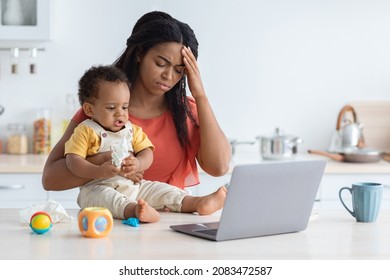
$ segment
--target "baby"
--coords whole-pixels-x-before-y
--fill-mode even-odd
[[[222,208],[226,199],[227,191],[225,187],[221,187],[216,191],[206,196],[197,197],[189,195],[179,188],[162,182],[143,180],[138,184],[119,175],[123,158],[129,161],[134,173],[146,170],[151,164],[153,160],[153,145],[141,128],[131,123],[128,118],[129,111],[130,89],[129,83],[125,75],[119,69],[109,66],[99,66],[88,69],[79,82],[79,100],[85,113],[91,118],[78,125],[70,139],[65,144],[66,163],[70,171],[80,177],[92,179],[88,183],[80,187],[80,192],[77,200],[80,207],[105,207],[110,210],[114,218],[125,219],[136,217],[142,222],[157,222],[161,216],[158,211],[168,209],[169,211],[190,213],[195,212],[201,215],[208,215]],[[87,160],[87,157],[105,152],[111,152],[112,160],[99,164],[95,164]]]

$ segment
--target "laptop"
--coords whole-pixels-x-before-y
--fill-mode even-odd
[[[189,224],[171,225],[170,228],[179,232],[216,241],[220,241],[298,232],[306,229],[311,215],[312,210],[326,164],[324,160],[309,160],[305,161],[265,162],[253,164],[238,165],[234,167],[228,189],[228,193],[219,222]]]

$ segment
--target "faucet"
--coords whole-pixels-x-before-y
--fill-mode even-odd
[[[237,139],[233,139],[231,140],[230,141],[231,148],[232,154],[232,158],[235,154],[237,144],[238,145],[246,144],[248,145],[252,145],[256,143],[256,141],[238,141]]]

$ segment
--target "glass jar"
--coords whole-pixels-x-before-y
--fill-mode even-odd
[[[51,147],[51,130],[50,109],[41,109],[37,111],[36,118],[33,125],[33,154],[49,154]]]
[[[75,113],[77,109],[77,95],[76,95],[72,93],[68,93],[66,96],[67,111],[64,118],[63,117],[62,126],[62,134],[65,133],[66,130],[69,124],[71,119]]]
[[[28,152],[28,138],[26,132],[26,125],[17,123],[13,123],[15,124],[8,124],[7,129],[8,134],[7,143],[7,153],[12,154],[27,154]]]
[[[0,154],[3,153],[4,150],[5,153],[5,148],[3,151],[3,142],[4,143],[6,143],[6,138],[4,139],[2,134],[0,132]]]

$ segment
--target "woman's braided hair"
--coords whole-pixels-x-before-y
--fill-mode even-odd
[[[198,42],[192,29],[186,24],[175,19],[168,14],[160,11],[155,11],[143,15],[136,23],[132,31],[131,35],[127,40],[127,47],[123,54],[113,64],[122,70],[127,76],[130,83],[134,83],[138,74],[138,67],[137,58],[147,53],[149,49],[161,43],[172,42],[177,42],[189,47],[197,59],[198,55]],[[186,91],[186,75],[183,75],[180,81],[169,90],[165,95],[166,101],[172,114],[177,133],[178,138],[182,147],[185,147],[190,144],[188,137],[188,130],[186,120],[188,116],[194,125],[198,125],[189,107]]]

